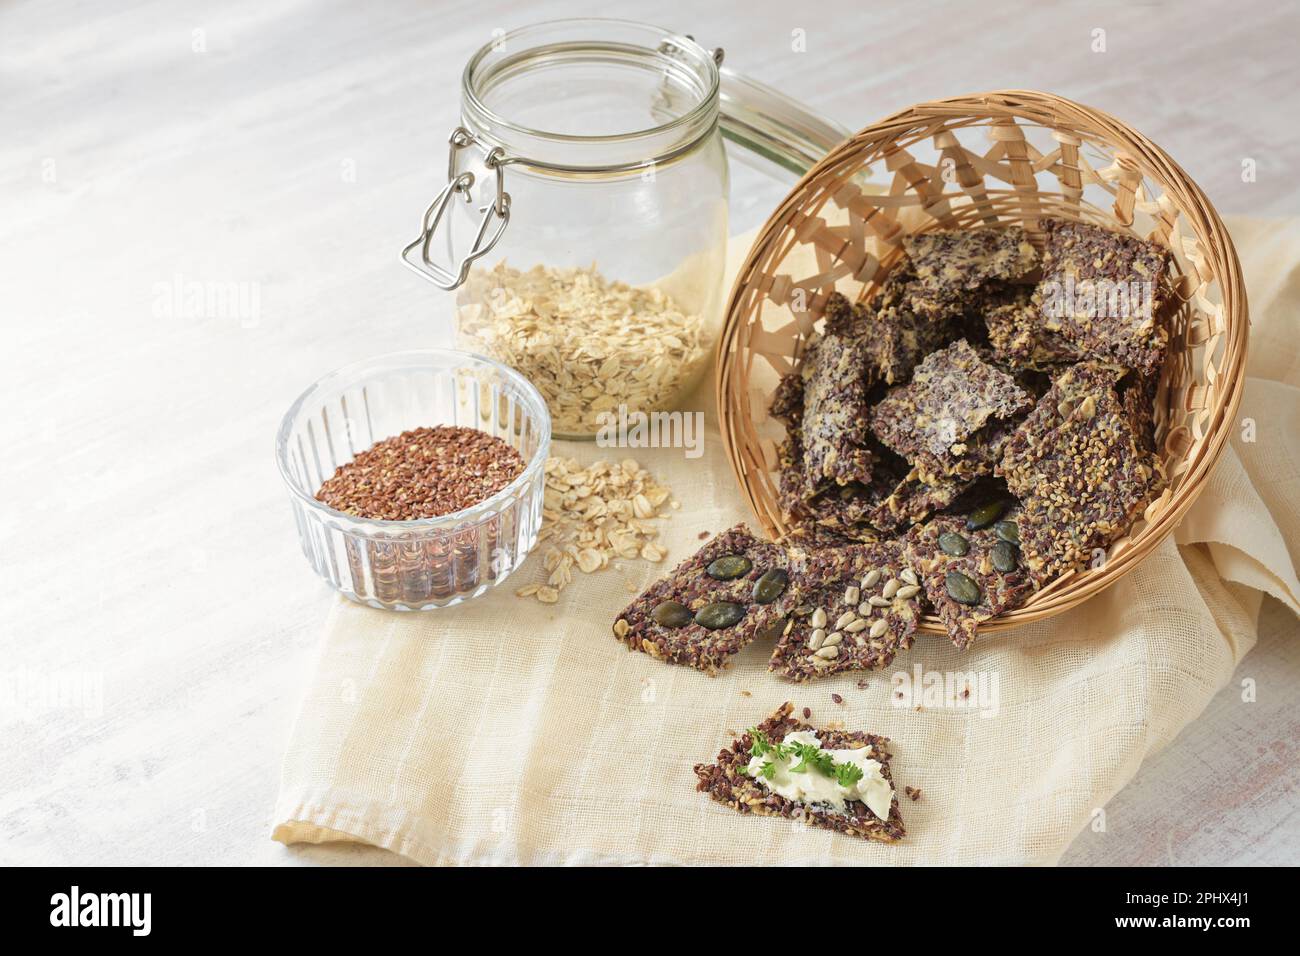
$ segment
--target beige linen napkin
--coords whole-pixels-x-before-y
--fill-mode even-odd
[[[337,599],[285,758],[273,838],[285,843],[339,840],[375,844],[423,863],[767,863],[1052,863],[1139,766],[1197,716],[1254,644],[1262,591],[1300,612],[1300,423],[1300,362],[1296,318],[1300,302],[1300,222],[1230,222],[1243,261],[1254,322],[1248,384],[1238,418],[1253,420],[1253,431],[1240,425],[1207,487],[1176,533],[1121,582],[1087,603],[1049,621],[986,636],[964,655],[940,637],[925,637],[884,672],[842,675],[797,687],[766,673],[767,648],[753,645],[716,679],[628,652],[610,636],[610,621],[631,595],[698,547],[698,536],[746,519],[713,424],[701,459],[687,460],[680,449],[620,451],[558,442],[555,453],[587,460],[631,454],[667,482],[684,507],[663,525],[670,558],[660,565],[626,561],[624,570],[578,576],[553,607],[514,597],[514,588],[540,576],[536,555],[506,586],[465,606],[427,614],[389,614]],[[813,710],[813,721],[833,721],[893,738],[895,781],[924,790],[920,802],[901,801],[909,837],[895,846],[872,844],[784,820],[739,815],[696,792],[692,769],[787,699]],[[985,707],[894,706],[890,676],[918,665],[931,672],[965,672]]]

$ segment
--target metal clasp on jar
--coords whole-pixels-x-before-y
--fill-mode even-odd
[[[452,291],[464,283],[473,262],[490,251],[499,240],[510,219],[510,196],[504,189],[504,167],[508,161],[500,147],[488,148],[479,142],[473,133],[463,127],[457,127],[449,138],[448,181],[423,215],[421,235],[403,249],[401,255],[404,263],[424,278],[447,291]],[[472,171],[458,172],[460,151],[474,146],[482,155],[482,164],[495,173],[496,187],[494,200],[480,208],[481,218],[471,249],[450,269],[434,261],[430,254],[431,246],[443,217],[454,196],[462,195],[467,203],[471,202],[471,192],[476,180]],[[497,223],[494,229],[489,229],[495,219]]]

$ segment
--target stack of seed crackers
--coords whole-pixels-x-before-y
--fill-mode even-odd
[[[1127,531],[1163,483],[1155,439],[1156,390],[1168,340],[1171,262],[1158,244],[1082,223],[1044,219],[1042,254],[1019,226],[938,232],[904,238],[904,253],[871,301],[854,304],[834,293],[826,304],[824,328],[774,394],[770,411],[788,431],[780,452],[779,501],[793,532],[778,545],[756,542],[743,527],[723,533],[625,610],[615,624],[616,635],[633,649],[714,673],[742,646],[765,634],[774,641],[771,670],[799,681],[838,671],[882,667],[910,645],[919,614],[937,613],[958,648],[970,646],[981,623],[1017,606],[1053,579],[1104,555],[1108,545]],[[781,596],[761,604],[741,592],[774,568],[786,576]],[[713,579],[707,566],[728,553],[743,556],[751,567],[739,578]],[[697,619],[702,607],[722,602],[730,609]],[[658,609],[669,599],[682,608],[673,614]]]

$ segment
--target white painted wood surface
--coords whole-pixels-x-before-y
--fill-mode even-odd
[[[918,99],[1008,86],[1049,89],[1122,115],[1178,157],[1225,214],[1300,215],[1300,62],[1293,54],[1300,18],[1287,4],[1241,4],[1025,4],[951,8],[914,3],[817,4],[759,3],[392,2],[381,4],[263,0],[114,4],[49,0],[0,7],[0,392],[5,459],[0,470],[0,679],[0,863],[400,863],[381,851],[334,847],[285,849],[267,839],[280,755],[313,654],[329,594],[303,561],[271,453],[273,431],[292,396],[322,372],[359,356],[436,342],[447,335],[447,301],[396,264],[443,166],[462,64],[494,31],[541,19],[596,13],[657,21],[727,49],[727,61],[855,128]],[[1067,863],[1271,863],[1300,861],[1300,726],[1292,706],[1300,670],[1296,620],[1267,601],[1260,644],[1239,669],[1258,684],[1259,702],[1245,707],[1234,684],[1109,806],[1108,833],[1081,835]],[[191,306],[167,290],[189,281],[232,288],[245,299]],[[782,192],[744,189],[735,227],[755,226]],[[1257,181],[1242,182],[1242,161],[1254,160]],[[791,50],[795,30],[805,31],[806,53]],[[1105,30],[1106,52],[1094,52],[1095,30]]]

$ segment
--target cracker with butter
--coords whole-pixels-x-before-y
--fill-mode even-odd
[[[891,774],[889,739],[869,733],[817,728],[792,716],[793,706],[789,701],[718,754],[715,764],[696,764],[697,790],[741,813],[802,819],[807,825],[879,842],[895,843],[906,835]]]

